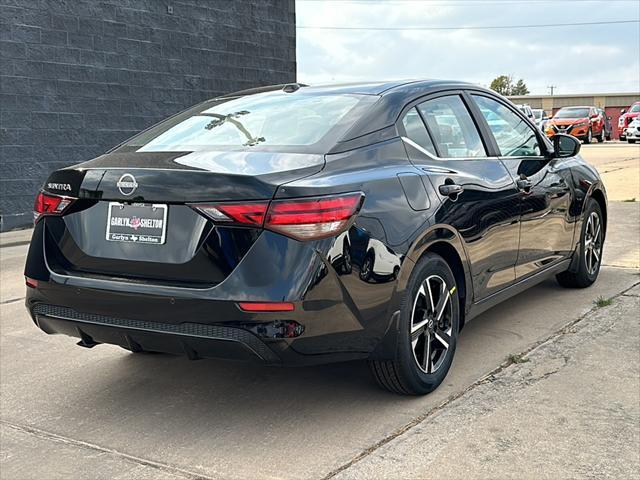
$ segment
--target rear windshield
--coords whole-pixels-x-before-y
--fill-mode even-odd
[[[584,118],[589,117],[589,108],[571,108],[569,109],[560,109],[554,116],[554,118]]]
[[[287,93],[276,91],[229,99],[219,99],[206,102],[161,123],[126,142],[123,147],[137,147],[138,152],[179,151],[198,151],[210,149],[257,150],[272,147],[304,147],[318,144],[332,134],[337,135],[353,122],[355,111],[374,102],[379,97],[350,94],[321,94]]]

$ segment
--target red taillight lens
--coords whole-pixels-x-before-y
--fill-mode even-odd
[[[71,204],[75,200],[68,197],[64,197],[52,195],[42,192],[37,195],[34,205],[34,222],[37,222],[43,215],[61,215]]]
[[[337,235],[346,229],[360,209],[365,195],[361,192],[346,194],[303,198],[276,200],[270,202],[256,202],[205,204],[195,204],[191,206],[216,222],[260,227],[281,233],[300,240],[318,239]]]
[[[37,288],[38,286],[38,281],[34,279],[27,277],[25,277],[25,282],[27,287],[33,288]]]
[[[298,199],[273,200],[269,208],[264,225],[266,229],[276,231],[300,240],[317,239],[336,235],[346,229],[359,210],[364,197],[361,192],[332,196],[328,196]]]
[[[206,215],[216,222],[225,223],[235,223],[254,226],[263,226],[265,216],[268,206],[268,202],[248,202],[246,203],[227,203],[211,205],[204,205],[200,204],[192,206]]]
[[[239,302],[239,306],[243,311],[252,312],[273,312],[294,311],[294,304],[289,302]]]

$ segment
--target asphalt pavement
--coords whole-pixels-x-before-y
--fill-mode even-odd
[[[24,283],[22,275],[28,232],[10,232],[0,237],[0,479],[50,478],[206,478],[547,478],[590,477],[632,478],[640,468],[640,361],[639,334],[640,202],[611,202],[603,269],[596,285],[584,290],[562,289],[551,279],[482,314],[463,330],[452,369],[442,386],[430,395],[418,398],[400,397],[378,389],[363,362],[288,369],[206,360],[193,361],[165,355],[134,355],[114,346],[102,345],[89,350],[75,346],[75,339],[42,334],[32,323],[23,307]],[[627,175],[623,195],[640,198]],[[606,154],[595,145],[584,149],[585,157]],[[636,153],[620,148],[621,164]],[[611,298],[613,304],[599,308],[594,302]],[[606,184],[611,195],[617,186]]]

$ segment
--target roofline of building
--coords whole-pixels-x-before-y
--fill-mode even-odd
[[[519,99],[542,98],[563,98],[570,97],[574,98],[587,97],[620,97],[631,96],[640,97],[640,92],[617,92],[613,93],[590,93],[568,94],[542,95],[525,95],[507,96],[507,98],[512,99]]]

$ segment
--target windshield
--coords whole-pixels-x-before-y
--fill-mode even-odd
[[[563,108],[558,111],[554,116],[554,118],[587,118],[589,115],[589,108]]]
[[[235,150],[250,150],[260,146],[309,146],[317,143],[343,121],[347,120],[348,115],[359,103],[370,105],[378,97],[350,94],[295,94],[278,91],[258,94],[237,98],[212,100],[167,120],[128,141],[124,146],[139,147],[138,152],[175,151],[198,151],[222,147]]]
[[[635,113],[640,112],[640,103],[637,103],[633,105],[630,110],[630,113]]]

